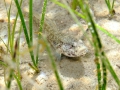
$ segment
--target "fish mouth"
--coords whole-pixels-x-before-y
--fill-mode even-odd
[[[61,43],[57,45],[57,49],[56,50],[62,54],[68,57],[77,57],[84,56],[88,51],[88,49],[85,45],[82,40],[77,40],[79,41],[75,41],[70,43],[63,43],[65,44]],[[59,46],[59,47],[58,48],[58,46]]]
[[[74,49],[76,50],[70,49],[68,51],[64,52],[61,53],[68,57],[78,57],[83,56],[88,52],[88,48],[85,46],[82,47]]]

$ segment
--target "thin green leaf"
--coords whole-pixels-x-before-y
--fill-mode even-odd
[[[29,26],[30,38],[30,43],[32,47],[33,41],[33,33],[32,28],[33,30],[32,26],[33,20],[32,22],[33,18],[32,20],[33,16],[32,10],[33,11],[32,9],[33,5],[32,6],[33,0],[29,0]]]
[[[20,17],[22,23],[25,36],[27,42],[28,48],[31,48],[31,46],[28,34],[26,26],[22,12],[20,6],[18,2],[18,0],[14,0],[19,13]],[[33,50],[30,50],[30,55],[34,66],[37,67],[34,57],[34,55]]]
[[[47,0],[44,0],[43,4],[42,15],[39,20],[40,20],[40,25],[39,32],[42,32],[43,28],[45,15],[47,4]],[[38,40],[36,55],[36,64],[38,64],[38,60],[39,52],[39,45],[40,45],[39,41],[41,37],[40,33],[38,36],[39,39]]]
[[[20,79],[14,74],[13,75],[16,80],[19,87],[19,90],[23,90],[22,87]]]
[[[57,69],[55,62],[55,60],[53,56],[51,51],[50,46],[47,41],[45,37],[43,35],[42,37],[45,43],[47,52],[50,58],[52,67],[53,67],[53,70],[57,80],[59,87],[60,90],[64,90],[60,77],[58,72]]]
[[[107,35],[113,39],[118,43],[120,44],[120,40],[113,35],[103,28],[97,24],[96,23],[96,27]]]

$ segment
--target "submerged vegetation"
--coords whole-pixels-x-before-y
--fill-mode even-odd
[[[11,57],[7,62],[7,60],[4,62],[0,61],[0,64],[3,65],[4,69],[4,73],[5,83],[7,89],[10,90],[11,86],[11,82],[13,79],[14,78],[18,84],[19,90],[23,90],[21,82],[21,76],[19,60],[19,54],[20,44],[19,46],[20,40],[20,36],[23,28],[23,30],[24,34],[31,58],[32,63],[29,63],[29,66],[36,72],[34,73],[39,73],[40,71],[38,67],[39,57],[40,40],[43,40],[47,52],[49,57],[50,57],[52,67],[60,90],[64,90],[63,84],[62,83],[56,66],[54,57],[51,52],[51,47],[50,49],[49,44],[45,37],[42,35],[42,31],[43,27],[45,14],[48,0],[44,0],[42,10],[42,16],[39,18],[41,18],[39,31],[38,36],[37,50],[38,51],[34,52],[33,47],[33,41],[34,43],[33,36],[33,26],[32,22],[33,18],[33,4],[32,6],[33,1],[31,0],[29,0],[29,30],[27,30],[27,29],[21,7],[23,0],[21,0],[19,3],[18,0],[14,0],[14,2],[18,11],[16,14],[16,17],[12,28],[11,30],[10,20],[10,16],[11,8],[13,1],[11,0],[11,3],[9,9],[7,8],[6,3],[4,0],[8,18],[8,41],[6,45],[0,36],[0,38],[3,42],[5,45],[7,49],[7,53],[10,54],[10,58]],[[109,71],[120,89],[120,81],[109,61],[104,51],[102,43],[98,33],[98,29],[100,30],[118,43],[120,44],[120,40],[103,28],[96,23],[95,22],[92,15],[91,14],[89,5],[85,2],[87,0],[72,0],[71,5],[67,4],[67,2],[63,0],[64,3],[62,3],[56,0],[51,0],[52,2],[65,9],[69,12],[77,24],[81,27],[81,25],[77,17],[77,16],[81,18],[87,23],[88,23],[88,29],[90,30],[92,37],[92,41],[91,41],[94,48],[95,59],[94,59],[96,66],[97,71],[97,75],[98,85],[96,82],[97,90],[106,90],[107,84],[107,70]],[[115,0],[112,1],[112,5],[110,1],[111,0],[105,0],[105,2],[108,8],[110,16],[112,17],[115,13],[114,8],[114,4]],[[15,33],[16,23],[19,15],[21,22],[21,23],[19,31],[19,35],[17,39],[15,37]],[[78,7],[81,11],[81,13],[76,10]],[[7,77],[6,75],[6,70],[10,72],[7,72],[8,73],[9,73]],[[3,52],[1,48],[0,50],[0,53]]]

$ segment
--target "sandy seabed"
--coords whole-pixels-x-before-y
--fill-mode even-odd
[[[83,37],[84,44],[85,43],[89,50],[87,54],[85,56],[81,56],[78,60],[73,60],[68,58],[64,58],[60,61],[55,61],[58,69],[59,74],[63,84],[65,90],[95,90],[97,86],[97,82],[96,67],[94,60],[94,49],[87,38],[88,36],[91,40],[91,35],[89,31],[86,33],[86,37]],[[20,52],[24,54],[20,54],[20,69],[22,78],[21,82],[23,87],[23,90],[59,90],[58,84],[57,84],[55,76],[52,69],[51,63],[48,56],[46,52],[42,53],[40,53],[39,60],[39,65],[40,73],[34,75],[34,71],[29,67],[28,63],[31,63],[31,59],[29,54],[27,50],[27,45],[24,36],[23,31],[21,35],[20,48]],[[119,39],[120,39],[120,0],[116,0],[115,3],[115,10],[116,14],[115,15],[112,19],[109,19],[109,15],[108,9],[104,1],[105,0],[88,0],[92,12],[96,23],[103,27]],[[120,45],[115,41],[102,32],[102,31],[98,30],[104,49],[105,52],[112,66],[119,78],[120,78],[120,49]],[[71,16],[68,11],[60,7],[49,1],[48,3],[47,10],[46,14],[49,14],[51,19],[53,19],[56,23],[59,30],[67,30],[76,24],[72,17]],[[1,21],[2,19],[6,20],[5,22],[0,21],[0,36],[6,43],[7,39],[7,18],[6,11],[4,4],[4,0],[0,0],[0,17]],[[107,90],[118,90],[118,87],[116,83],[109,72],[108,70],[108,81]],[[33,0],[34,4],[33,10],[39,13],[41,13],[42,9],[42,4],[43,0]],[[3,72],[3,68],[4,67],[0,66],[0,90],[4,90],[5,88],[4,77]],[[11,18],[15,18],[15,15],[17,11],[13,2],[11,13]],[[19,90],[17,84],[15,80],[13,80],[11,86],[11,90]],[[22,5],[22,10],[26,10],[27,7],[28,9],[28,0],[24,0],[23,4]],[[84,25],[88,25],[83,20],[79,18],[80,22]],[[37,40],[36,33],[34,33],[34,42],[35,44]],[[1,40],[0,42],[0,46],[5,47]],[[19,30],[19,22],[17,25],[17,30]],[[19,36],[18,35],[16,30],[16,32],[15,37]],[[9,0],[5,0],[8,1],[7,6],[9,6]],[[7,56],[3,54],[3,56],[1,53],[1,56],[7,57]],[[72,0],[65,0],[69,2]],[[36,30],[36,26],[34,26],[35,31]],[[61,1],[63,0],[58,0]]]

